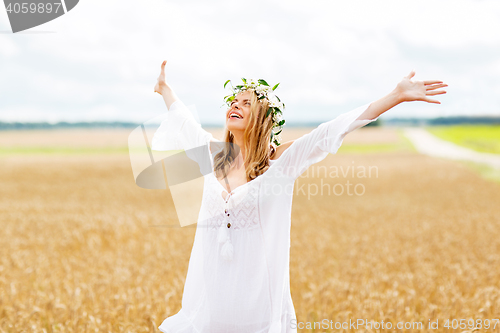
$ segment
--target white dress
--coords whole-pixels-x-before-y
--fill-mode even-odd
[[[289,276],[289,261],[291,214],[294,182],[309,166],[322,160],[330,153],[335,154],[348,133],[377,119],[357,120],[359,116],[367,109],[370,102],[322,124],[293,142],[277,160],[272,161],[268,170],[257,178],[232,190],[230,196],[211,171],[204,176],[203,197],[187,274],[182,301],[182,308],[178,313],[165,319],[158,329],[166,333],[234,333],[295,332],[292,320],[296,318],[290,291]],[[152,140],[152,150],[185,149],[206,146],[210,155],[210,141],[215,139],[197,123],[187,107],[180,101],[175,101],[169,111],[169,119],[160,125]],[[210,157],[213,172],[213,161]],[[230,243],[230,251],[226,245]]]

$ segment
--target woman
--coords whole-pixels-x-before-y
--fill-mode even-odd
[[[280,144],[277,134],[284,122],[280,117],[284,106],[274,93],[277,86],[270,88],[264,80],[242,82],[225,100],[229,104],[226,113],[226,124],[223,141],[216,140],[196,122],[165,80],[164,61],[154,91],[162,95],[172,117],[160,125],[152,140],[153,150],[166,150],[174,140],[179,150],[205,146],[210,160],[211,171],[205,175],[203,197],[182,300],[182,310],[167,319],[158,327],[163,332],[233,332],[245,333],[276,332],[294,332],[295,312],[291,298],[289,282],[289,261],[291,210],[294,182],[309,166],[322,160],[330,153],[335,154],[348,133],[377,119],[383,113],[400,103],[410,101],[440,102],[427,96],[447,93],[436,89],[448,86],[441,81],[411,81],[415,71],[404,77],[392,92],[377,101],[363,105],[320,125],[309,133],[297,139]],[[218,153],[213,152],[218,142],[222,147]]]

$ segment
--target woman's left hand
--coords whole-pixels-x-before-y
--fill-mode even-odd
[[[416,81],[411,81],[411,78],[415,75],[415,71],[413,69],[409,75],[404,77],[402,81],[397,85],[396,90],[400,96],[401,102],[416,101],[423,101],[431,103],[441,104],[440,102],[434,99],[427,97],[440,94],[444,94],[447,92],[443,90],[434,90],[440,88],[449,86],[441,81],[436,80]]]

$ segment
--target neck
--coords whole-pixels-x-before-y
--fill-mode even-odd
[[[245,159],[246,154],[244,142],[244,138],[243,137],[244,133],[239,131],[234,131],[236,132],[232,132],[233,136],[234,144],[236,144],[239,148],[240,153],[239,154],[236,159],[238,161],[238,165],[244,161]]]

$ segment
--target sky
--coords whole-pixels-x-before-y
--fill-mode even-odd
[[[153,91],[162,61],[167,59],[166,72],[167,80],[184,104],[195,108],[202,124],[224,126],[223,97],[229,93],[222,86],[230,78],[235,86],[243,78],[265,79],[271,85],[281,83],[276,93],[287,106],[282,116],[289,123],[328,121],[356,107],[383,97],[392,91],[401,79],[415,69],[415,80],[441,80],[448,84],[447,94],[435,96],[442,104],[433,104],[420,101],[402,103],[383,114],[380,119],[474,115],[500,115],[500,2],[485,0],[398,1],[394,0],[306,1],[238,1],[82,0],[73,10],[55,20],[23,32],[12,34],[6,11],[0,7],[0,121],[47,122],[68,121],[124,121],[143,122],[167,112],[164,100]]]

